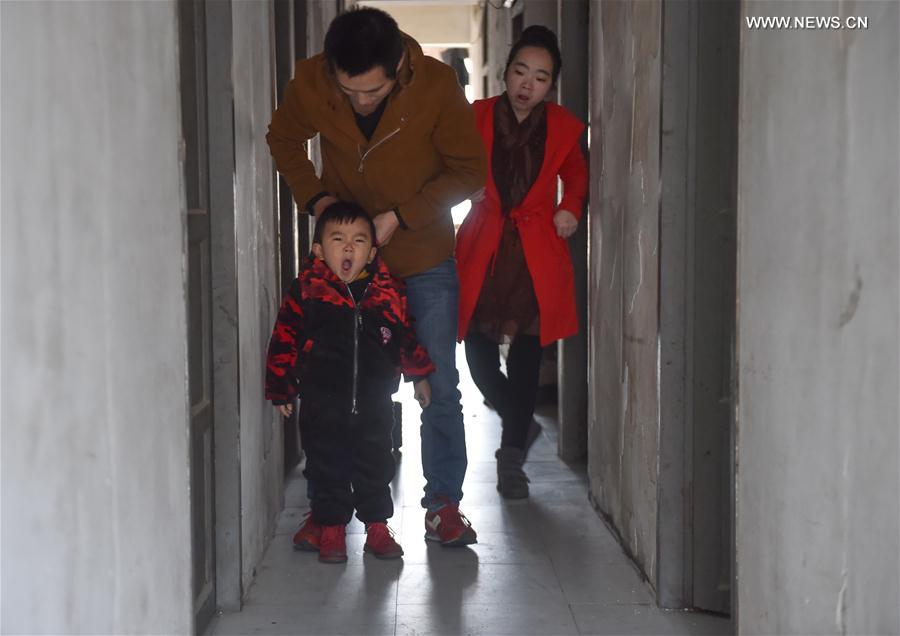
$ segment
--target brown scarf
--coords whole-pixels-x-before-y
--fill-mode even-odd
[[[505,92],[496,102],[494,112],[494,140],[492,154],[492,168],[494,181],[500,197],[503,214],[508,215],[510,211],[522,202],[539,174],[543,162],[547,131],[546,110],[543,102],[537,105],[522,122],[518,122],[507,94]]]

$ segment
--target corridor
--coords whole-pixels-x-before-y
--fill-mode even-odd
[[[363,554],[363,525],[354,519],[348,531],[348,564],[340,565],[320,564],[314,554],[291,550],[291,537],[307,509],[306,484],[298,469],[287,481],[284,512],[239,613],[218,615],[206,633],[218,636],[237,634],[346,634],[422,636],[428,634],[528,635],[597,634],[731,634],[729,620],[706,614],[656,609],[651,591],[588,501],[584,464],[567,465],[556,456],[555,406],[545,406],[538,416],[545,432],[532,449],[526,469],[531,480],[531,499],[505,502],[496,492],[494,452],[499,440],[499,418],[486,405],[472,382],[460,346],[458,356],[470,461],[462,509],[478,532],[478,543],[470,548],[447,549],[423,540],[423,514],[418,502],[423,484],[419,454],[418,409],[408,385],[401,386],[404,415],[404,442],[393,489],[396,511],[391,523],[406,554],[401,561],[379,561]]]
[[[347,635],[770,634],[900,635],[900,171],[900,1],[768,0],[163,0],[146,2],[0,0],[2,211],[0,475],[0,634],[342,634]],[[404,386],[405,442],[394,487],[394,527],[407,554],[397,563],[364,557],[362,527],[351,525],[349,563],[335,567],[292,550],[291,537],[309,505],[299,470],[285,477],[297,440],[265,397],[265,356],[281,298],[310,247],[311,226],[275,167],[265,136],[299,60],[320,54],[332,19],[360,5],[384,9],[429,55],[453,68],[470,101],[503,94],[510,48],[529,26],[543,25],[557,35],[563,63],[553,100],[583,122],[589,186],[579,231],[568,239],[580,332],[557,345],[560,406],[538,410],[544,432],[527,463],[532,498],[505,502],[494,489],[499,425],[459,361],[470,460],[462,509],[479,533],[477,545],[449,550],[424,542],[417,404]],[[370,210],[379,213],[417,195],[412,189]],[[321,169],[322,144],[312,138],[306,149]],[[658,606],[715,610],[718,614],[662,610]],[[407,157],[381,166],[399,176]]]

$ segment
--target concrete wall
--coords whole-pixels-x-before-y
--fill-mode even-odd
[[[482,42],[482,53],[487,48],[487,63],[484,67],[485,76],[487,80],[487,91],[484,96],[489,97],[501,94],[506,90],[503,75],[508,54],[513,43],[512,36],[511,11],[503,8],[499,3],[487,3],[485,7],[486,17],[486,46]]]
[[[559,0],[522,0],[523,4],[523,29],[533,25],[541,25],[547,27],[556,34],[558,31],[558,8]]]
[[[271,33],[272,5],[268,2],[234,2],[232,6],[235,161],[235,224],[239,335],[242,545],[242,576],[244,590],[249,585],[268,542],[283,502],[283,439],[280,417],[264,398],[264,374],[266,350],[280,299],[277,270],[278,250],[273,241],[275,234],[275,187],[273,165],[264,139],[274,105],[274,78]]]
[[[473,99],[481,99],[487,97],[484,92],[486,70],[484,63],[485,55],[484,46],[485,42],[483,28],[486,10],[485,6],[475,6],[470,13],[470,43],[468,53],[472,68],[469,79],[472,90]]]
[[[656,481],[658,438],[657,379],[658,256],[660,105],[660,56],[661,6],[654,2],[613,2],[590,4],[591,80],[591,187],[588,250],[590,256],[588,309],[590,332],[588,417],[589,475],[592,499],[621,535],[623,544],[651,580],[655,580],[657,515]]]
[[[870,27],[863,31],[750,30],[742,24],[741,113],[739,172],[739,379],[737,500],[738,628],[746,634],[893,634],[900,633],[898,567],[900,524],[898,517],[898,304],[898,271],[900,267],[898,166],[898,28],[900,5],[894,2],[745,3],[744,15],[867,15]]]
[[[2,2],[2,440],[2,632],[7,633],[189,633],[192,627],[187,405],[184,208],[179,161],[180,118],[176,17],[174,3]]]

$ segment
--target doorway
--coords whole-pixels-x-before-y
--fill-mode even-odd
[[[184,163],[184,184],[186,196],[187,264],[188,361],[190,416],[190,479],[192,546],[192,570],[195,630],[202,633],[216,609],[215,569],[215,539],[213,406],[210,218],[206,86],[206,60],[205,1],[181,0],[178,5],[180,48],[180,85]]]
[[[665,175],[660,208],[660,292],[659,377],[660,425],[658,491],[658,601],[662,607],[687,607],[734,615],[734,453],[736,398],[735,342],[736,334],[736,237],[740,3],[736,0],[694,3],[664,2],[661,172]]]

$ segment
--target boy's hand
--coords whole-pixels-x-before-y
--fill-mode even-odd
[[[277,405],[276,407],[280,414],[285,417],[289,417],[292,413],[293,409],[293,404],[284,404],[282,405]]]
[[[414,383],[414,396],[423,410],[431,404],[431,390],[430,385],[427,379],[422,379]]]

